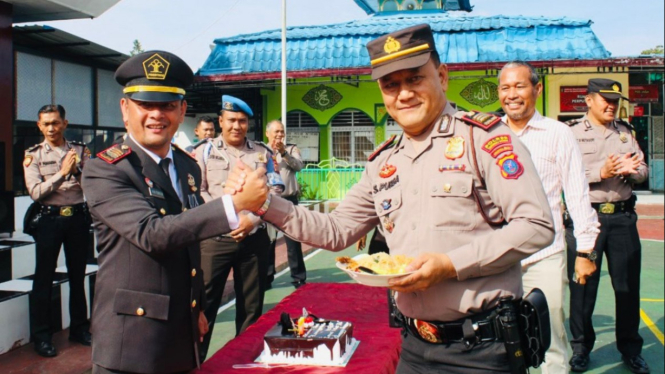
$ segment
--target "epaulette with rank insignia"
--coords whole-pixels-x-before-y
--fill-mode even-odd
[[[495,125],[501,122],[501,118],[492,114],[481,112],[474,111],[466,112],[458,112],[457,117],[467,123],[483,128],[484,130],[488,130]]]
[[[614,121],[618,123],[619,124],[621,124],[627,127],[632,131],[636,130],[635,129],[635,127],[630,123],[629,122],[619,118]]]
[[[268,151],[270,155],[273,155],[274,152],[272,151],[268,145],[261,141],[256,141],[255,139],[254,143],[263,147]]]
[[[83,146],[87,146],[86,145],[85,143],[81,141],[72,140],[68,142],[75,145]]]
[[[101,159],[110,164],[113,164],[126,157],[132,152],[130,147],[126,145],[114,144],[114,145],[98,153],[97,156]]]
[[[564,123],[569,126],[573,126],[578,124],[581,123],[582,123],[582,118],[584,117],[579,117],[581,118],[577,118],[569,120],[565,122]]]
[[[26,152],[32,152],[40,148],[42,144],[41,143],[37,143],[39,144],[36,144],[26,149]]]
[[[182,153],[192,159],[196,161],[196,160],[195,156],[194,156],[188,152],[181,148],[177,145],[173,143],[172,144],[172,148]]]
[[[393,134],[392,136],[376,148],[368,158],[368,161],[372,161],[383,151],[390,148],[395,144],[394,139],[395,141],[396,135]]]
[[[207,139],[206,139],[199,141],[195,146],[194,144],[193,149],[196,149],[201,146],[208,143],[210,141]]]

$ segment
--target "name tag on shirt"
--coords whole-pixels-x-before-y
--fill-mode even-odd
[[[164,192],[160,189],[156,187],[149,187],[149,195],[160,199],[165,199],[165,197]]]

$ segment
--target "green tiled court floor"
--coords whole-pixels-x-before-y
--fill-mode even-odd
[[[649,364],[653,373],[665,373],[663,340],[664,322],[664,245],[662,241],[642,240],[643,250],[641,284],[641,308],[643,312],[640,333],[644,339],[643,355]],[[594,324],[597,335],[597,341],[591,356],[590,370],[586,373],[630,373],[623,365],[615,345],[614,326],[615,304],[609,276],[604,260],[601,277],[601,284],[594,316]],[[319,250],[306,258],[308,282],[353,282],[348,276],[335,267],[335,257],[342,255],[354,256],[356,252],[354,248],[349,248],[344,251],[336,253]],[[210,347],[209,357],[234,337],[234,328],[235,306],[228,306],[218,316]],[[294,291],[290,281],[288,269],[276,278],[272,289],[267,292],[264,307],[266,311],[274,307],[280,300]],[[538,368],[530,373],[542,373]]]

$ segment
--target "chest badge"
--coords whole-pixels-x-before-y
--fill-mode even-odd
[[[392,233],[394,229],[395,226],[393,221],[387,216],[386,215],[383,219],[383,225],[384,229],[390,233]]]
[[[258,162],[263,163],[267,163],[267,159],[265,154],[259,153],[258,156]]]
[[[510,153],[499,159],[497,162],[501,169],[501,174],[503,178],[508,179],[517,179],[523,174],[524,170],[523,166],[518,160],[518,156],[513,153]]]
[[[450,139],[447,144],[445,152],[445,158],[452,160],[462,157],[464,153],[464,145],[465,141],[463,137],[459,136],[455,136]]]
[[[188,185],[190,186],[190,190],[193,192],[195,192],[197,191],[197,187],[195,185],[195,179],[193,175],[189,174],[188,175]]]
[[[26,155],[23,162],[24,167],[29,167],[33,160],[33,156],[31,155]]]
[[[379,176],[382,178],[388,178],[394,174],[395,174],[396,170],[397,170],[396,166],[388,164],[384,164],[386,165],[382,166],[380,171],[379,172]]]
[[[628,138],[626,134],[622,132],[621,134],[620,132],[619,139],[622,140],[620,141],[624,143],[628,142]]]
[[[391,208],[391,203],[392,199],[386,199],[382,201],[381,206],[383,210],[387,210]]]

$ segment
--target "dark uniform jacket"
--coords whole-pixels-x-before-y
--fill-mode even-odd
[[[185,202],[181,202],[167,177],[157,163],[131,140],[126,141],[98,154],[99,158],[91,160],[85,169],[83,183],[97,235],[99,269],[96,280],[92,321],[93,345],[92,360],[95,364],[110,369],[140,373],[167,373],[192,369],[197,365],[199,333],[198,324],[199,311],[205,307],[203,276],[200,266],[199,240],[230,232],[221,198],[205,204],[200,196],[201,173],[196,162],[183,151],[174,147],[173,156]],[[196,203],[201,205],[191,210]]]

